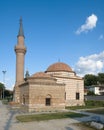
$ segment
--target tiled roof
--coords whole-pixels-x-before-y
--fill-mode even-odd
[[[59,71],[63,71],[72,72],[72,71],[71,67],[66,64],[61,62],[56,62],[58,63],[55,63],[49,66],[47,70],[45,71],[48,72],[52,72]]]

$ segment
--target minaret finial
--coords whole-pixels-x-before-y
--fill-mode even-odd
[[[22,17],[20,17],[20,26],[18,34],[18,36],[23,36],[24,38],[24,34],[22,22]]]

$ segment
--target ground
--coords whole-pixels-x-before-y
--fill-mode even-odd
[[[82,126],[76,124],[81,122],[83,121],[87,121],[91,119],[91,117],[90,116],[81,118],[71,119],[72,118],[62,119],[52,120],[46,121],[34,122],[22,123],[17,121],[15,117],[17,115],[22,113],[18,113],[18,111],[14,111],[9,109],[8,108],[5,104],[4,106],[0,101],[0,118],[1,116],[0,121],[0,130],[89,130],[87,129],[91,130],[88,128],[86,128]]]

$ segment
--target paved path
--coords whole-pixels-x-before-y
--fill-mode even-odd
[[[17,121],[15,117],[18,113],[18,111],[9,110],[6,105],[3,105],[0,100],[0,130],[84,130],[82,129],[77,126],[73,125],[73,123],[77,123],[81,121],[86,121],[91,119],[91,117],[78,118],[74,119],[69,119],[71,118],[66,119],[62,119],[52,120],[46,121],[34,122],[22,123]]]

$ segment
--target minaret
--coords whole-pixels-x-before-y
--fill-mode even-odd
[[[20,93],[19,90],[19,86],[18,85],[22,83],[24,80],[24,57],[26,52],[26,48],[24,44],[24,37],[25,39],[24,35],[22,22],[22,18],[20,18],[20,25],[18,34],[17,39],[17,45],[15,46],[16,60],[16,78],[15,87],[14,92],[15,90],[14,94],[14,98],[16,99],[13,99],[17,102],[19,102],[19,97]]]

